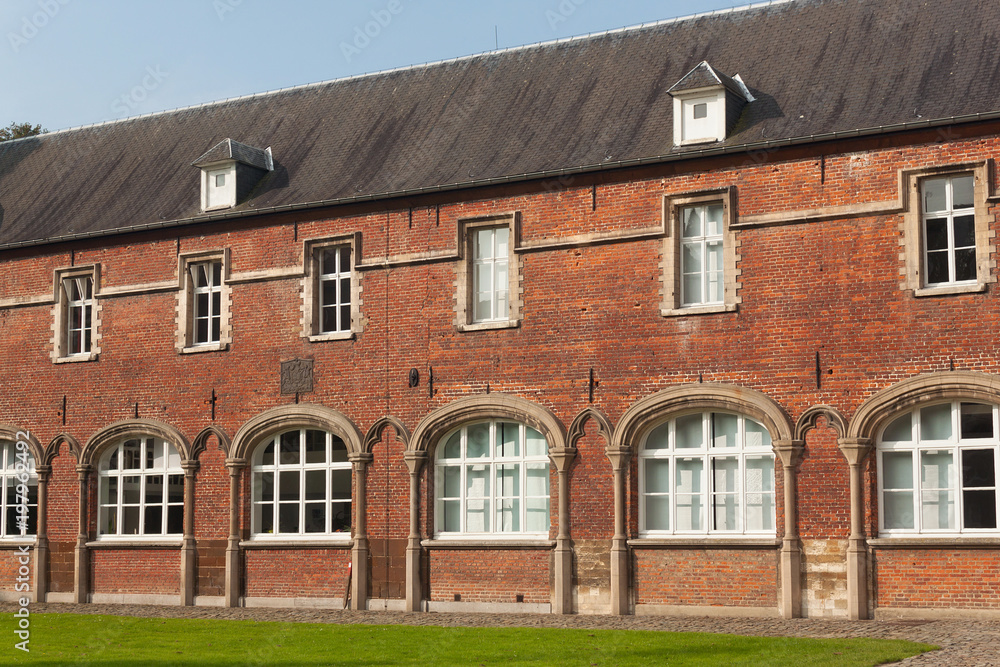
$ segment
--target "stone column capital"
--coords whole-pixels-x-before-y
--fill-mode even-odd
[[[869,438],[840,438],[838,441],[838,446],[850,465],[855,466],[861,464],[873,447],[873,441]]]
[[[35,469],[38,479],[40,484],[44,484],[48,482],[50,476],[52,471],[51,465],[37,465]]]
[[[348,460],[356,467],[363,468],[372,462],[374,458],[373,454],[369,452],[353,452],[348,454]]]
[[[565,447],[561,448],[554,448],[549,450],[549,457],[552,462],[560,473],[567,472],[572,462],[575,458],[577,454],[577,449],[573,447]]]
[[[181,467],[187,477],[193,477],[197,473],[200,468],[200,462],[197,460],[189,460],[181,462]]]
[[[404,460],[411,474],[416,474],[421,468],[428,458],[428,455],[426,451],[418,450],[408,450],[404,452]]]
[[[78,479],[85,480],[88,475],[94,470],[93,466],[89,464],[76,464],[76,471],[78,475]]]
[[[229,470],[230,475],[238,475],[241,470],[246,467],[247,463],[246,459],[240,458],[227,458],[225,461],[225,465]]]
[[[801,461],[804,452],[805,444],[803,440],[796,440],[777,440],[773,442],[772,448],[775,453],[780,459],[784,468],[796,468]]]
[[[614,471],[618,472],[626,468],[632,454],[631,447],[609,447],[604,450],[611,463]]]

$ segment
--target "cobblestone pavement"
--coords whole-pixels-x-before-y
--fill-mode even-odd
[[[910,667],[922,667],[926,665],[969,666],[1000,666],[1000,621],[854,621],[827,619],[767,619],[587,615],[447,613],[420,613],[294,609],[193,607],[114,604],[31,604],[32,613],[66,613],[123,615],[139,617],[231,619],[346,624],[392,624],[482,627],[494,626],[628,629],[685,632],[708,632],[744,635],[831,638],[865,637],[908,640],[938,645],[942,648],[898,663]],[[0,611],[11,612],[17,609],[13,603],[0,603]]]

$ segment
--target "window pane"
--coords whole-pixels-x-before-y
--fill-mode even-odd
[[[922,526],[923,530],[949,530],[955,528],[954,517],[954,492],[941,490],[943,491],[921,491]]]
[[[670,507],[669,496],[665,495],[659,496],[647,496],[645,499],[645,530],[670,530]]]
[[[325,305],[337,304],[337,285],[335,280],[324,280],[321,288],[322,296],[322,304]]]
[[[481,458],[489,455],[490,424],[476,424],[468,427],[467,432],[467,439],[466,454],[467,458]]]
[[[519,457],[519,439],[520,429],[518,424],[500,422],[496,424],[496,433],[497,446],[496,457]]]
[[[122,446],[123,456],[123,464],[122,468],[125,470],[136,470],[140,469],[141,461],[141,442],[136,439],[126,441]]]
[[[492,319],[492,293],[487,292],[483,293],[477,293],[475,308],[475,319],[478,321],[483,321]]]
[[[727,492],[728,493],[738,491],[739,469],[738,459],[734,457],[713,457],[711,461],[712,473],[712,491],[715,493]]]
[[[122,478],[122,502],[125,504],[138,504],[140,501],[141,477],[137,476],[127,476]]]
[[[279,500],[284,501],[298,501],[300,498],[300,474],[298,470],[282,471],[279,474]]]
[[[955,250],[955,281],[968,281],[976,279],[976,264],[975,249]]]
[[[322,250],[321,257],[322,264],[321,271],[322,274],[333,274],[338,273],[337,266],[338,249],[334,248],[326,248]]]
[[[703,468],[703,461],[700,459],[677,459],[675,464],[676,470],[676,491],[679,493],[700,493],[702,489],[701,480],[701,475]]]
[[[651,459],[644,459],[645,474],[644,475],[645,491],[647,494],[658,493],[670,493],[669,483],[670,479],[669,475],[670,459]]]
[[[196,343],[202,343],[209,342],[208,332],[209,328],[209,323],[208,319],[199,319],[196,321],[195,340]]]
[[[950,403],[921,409],[920,413],[921,435],[921,440],[946,440],[951,438],[952,434],[951,407]]]
[[[167,491],[167,501],[170,503],[183,503],[184,485],[184,475],[181,474],[167,475],[167,482],[168,486]]]
[[[309,533],[321,533],[326,531],[326,502],[305,503],[305,521],[304,532]]]
[[[163,475],[148,475],[145,479],[145,503],[163,503]]]
[[[343,499],[350,500],[352,497],[352,470],[348,468],[339,470],[331,470],[330,475],[331,484],[330,491],[330,499]]]
[[[721,531],[733,531],[738,530],[738,496],[735,494],[717,494],[713,495],[713,513],[714,523],[711,529]]]
[[[913,465],[911,452],[883,452],[882,456],[883,472],[883,489],[913,489]]]
[[[699,448],[703,447],[704,443],[703,439],[702,414],[695,414],[676,419],[676,449]]]
[[[475,232],[474,237],[474,259],[483,259],[492,258],[493,234],[493,229],[480,229]]]
[[[340,287],[339,302],[342,304],[349,304],[351,300],[351,290],[350,279],[345,277],[339,280]]]
[[[722,231],[723,213],[724,209],[722,204],[715,204],[707,207],[706,221],[707,225],[706,236],[711,236],[720,235]]]
[[[461,457],[461,430],[451,435],[445,444],[440,458],[449,459],[456,459]]]
[[[948,241],[947,218],[932,218],[926,220],[926,241],[928,250],[946,250],[948,247]]]
[[[128,535],[135,535],[139,534],[140,510],[139,506],[131,506],[122,508],[122,532],[119,534]]]
[[[738,421],[738,417],[734,415],[719,413],[712,413],[710,418],[711,438],[711,446],[714,448],[733,448],[737,446]]]
[[[149,535],[154,534],[161,534],[163,531],[163,509],[162,505],[156,506],[151,506],[147,505],[145,509],[143,530],[143,534]]]
[[[953,200],[952,209],[958,209],[972,207],[974,203],[974,176],[970,175],[955,177],[952,178],[953,195]]]
[[[682,248],[682,272],[685,274],[699,274],[703,269],[703,264],[702,247],[701,243],[685,243]]]
[[[527,466],[527,487],[524,492],[528,496],[548,496],[549,484],[549,475],[548,467],[544,465],[535,465],[531,466]]]
[[[346,446],[342,439],[340,437],[331,434],[330,438],[331,442],[331,463],[343,463],[348,461],[348,454]]]
[[[455,465],[442,468],[442,491],[443,497],[450,498],[459,498],[461,495],[461,469]]]
[[[505,227],[495,228],[496,246],[496,258],[506,258],[508,254],[509,228]]]
[[[975,235],[974,216],[968,215],[966,216],[956,216],[954,220],[954,246],[957,248],[970,247],[975,247]]]
[[[771,447],[771,438],[769,433],[763,425],[749,418],[745,418],[745,446],[754,448],[761,447]]]
[[[221,262],[215,262],[211,264],[213,280],[213,285],[221,285],[221,270],[222,266]]]
[[[117,534],[117,507],[113,506],[111,507],[102,507],[100,510],[100,516],[99,520],[100,532],[103,534]]]
[[[949,282],[948,253],[945,251],[940,251],[927,254],[927,280],[929,284],[933,284]]]
[[[699,208],[693,207],[682,210],[682,216],[683,220],[682,227],[682,237],[685,238],[701,237],[701,217]]]
[[[349,532],[351,525],[351,502],[333,502],[331,505],[331,532]]]
[[[702,287],[702,278],[701,274],[693,274],[691,275],[685,275],[682,280],[683,299],[682,300],[683,305],[697,304],[703,302]]]
[[[526,523],[525,530],[531,532],[546,532],[549,528],[549,498],[530,498],[525,501],[526,505]]]
[[[669,448],[669,429],[670,423],[668,422],[657,427],[650,432],[646,439],[645,446],[645,450],[664,450]]]
[[[745,485],[745,489],[748,493],[753,492],[773,493],[774,489],[774,461],[772,457],[748,457],[746,460]]]
[[[525,455],[529,457],[539,456],[543,456],[547,455],[547,442],[540,432],[530,427],[525,426]]]
[[[469,465],[466,470],[466,496],[467,500],[466,521],[467,532],[484,532],[490,530],[489,511],[490,467],[485,465]]]
[[[305,500],[326,500],[326,471],[322,470],[307,470],[305,473]]]
[[[274,472],[263,472],[261,473],[256,473],[255,484],[255,500],[270,502],[274,500]]]
[[[676,499],[677,509],[677,530],[682,531],[698,531],[702,530],[701,510],[702,506],[702,497],[699,495],[678,495]]]
[[[961,439],[993,438],[993,406],[971,403],[962,403],[960,410]]]
[[[504,464],[496,466],[496,494],[504,497],[519,496],[521,492],[520,485],[520,465],[516,464]]]
[[[104,505],[111,504],[117,504],[118,500],[118,479],[115,477],[110,477],[106,478],[102,478],[100,485],[100,504]]]
[[[295,533],[299,532],[299,506],[296,502],[292,504],[279,504],[278,513],[278,521],[279,523],[278,532],[283,533]]]
[[[982,450],[965,450],[961,452],[962,464],[962,484],[963,488],[978,487],[995,487],[994,451],[990,448]]]
[[[505,498],[497,500],[497,530],[501,532],[518,532],[521,530],[520,521],[520,500],[517,498]]]
[[[914,529],[913,495],[913,491],[888,491],[883,494],[883,520],[886,529]]]
[[[351,265],[350,259],[351,249],[348,245],[340,249],[340,268],[341,272],[349,272]]]
[[[326,435],[324,431],[311,430],[307,430],[305,436],[305,463],[310,464],[321,464],[327,462],[326,439]]]
[[[997,528],[996,502],[996,490],[965,490],[963,494],[963,522],[965,528],[980,529]]]
[[[270,442],[264,449],[262,453],[262,457],[261,462],[262,465],[274,465],[274,448],[275,446],[273,442]]]
[[[954,469],[952,451],[929,450],[921,452],[920,460],[921,466],[921,488],[928,489],[948,489],[954,487]]]
[[[447,500],[442,503],[443,515],[443,523],[442,530],[446,532],[458,532],[461,530],[460,519],[460,500]]]
[[[947,209],[946,190],[948,178],[925,179],[922,184],[924,212],[928,212],[943,211]]]
[[[183,534],[183,506],[169,506],[167,509],[167,534]]]
[[[298,464],[300,460],[300,434],[298,430],[284,433],[280,437],[280,445],[279,464],[286,465],[291,465]]]
[[[259,506],[260,518],[260,528],[259,532],[267,534],[274,532],[274,518],[273,514],[274,510],[274,504],[269,503]]]
[[[909,442],[912,438],[912,423],[911,414],[908,413],[890,423],[883,433],[882,438],[883,442]]]

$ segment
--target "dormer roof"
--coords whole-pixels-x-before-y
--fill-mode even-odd
[[[194,161],[191,165],[202,168],[230,160],[266,171],[274,170],[270,149],[259,149],[229,138],[225,138]]]
[[[723,73],[712,67],[708,62],[703,60],[668,90],[671,95],[677,95],[691,90],[709,88],[721,85],[738,96],[742,96],[747,102],[755,100],[738,75],[734,78]]]

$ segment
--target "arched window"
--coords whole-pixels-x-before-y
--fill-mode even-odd
[[[344,441],[336,435],[318,430],[300,429],[281,433],[258,446],[253,456],[252,475],[252,532],[254,537],[336,535],[351,536],[352,468]]]
[[[881,433],[877,446],[879,459],[880,529],[887,535],[911,533],[942,534],[996,532],[998,507],[996,488],[996,474],[1000,452],[997,406],[979,403],[955,401],[921,408],[907,413],[893,420]]]
[[[537,430],[519,423],[492,421],[466,425],[446,436],[436,450],[436,531],[438,536],[477,534],[549,536],[549,472],[548,445],[545,439]]]
[[[109,448],[102,456],[99,463],[99,513],[98,528],[101,536],[151,536],[178,535],[183,533],[184,476],[180,456],[173,445],[160,439],[151,437],[137,437],[125,440]]]
[[[774,457],[769,433],[760,422],[741,415],[716,412],[706,412],[680,416],[664,422],[652,429],[646,437],[639,455],[640,533],[649,536],[680,534],[775,534]]]
[[[0,444],[0,479],[3,489],[0,504],[2,511],[3,521],[0,527],[0,538],[16,539],[23,537],[34,537],[37,530],[37,486],[38,482],[34,459],[24,442],[15,443],[2,440]]]

